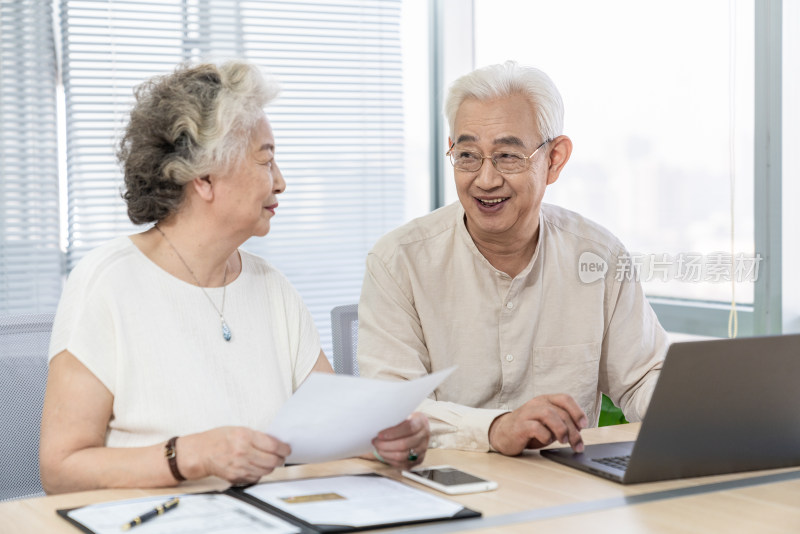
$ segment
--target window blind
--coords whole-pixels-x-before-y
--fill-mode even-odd
[[[283,89],[281,97],[266,109],[277,139],[277,160],[288,184],[268,237],[249,240],[245,248],[268,259],[291,280],[310,309],[330,357],[330,311],[333,306],[358,302],[366,253],[379,236],[403,222],[404,213],[404,148],[400,26],[401,0],[301,1],[188,0],[180,2],[156,1],[61,0],[61,14],[67,118],[69,186],[69,267],[73,266],[88,250],[115,236],[136,231],[127,219],[120,195],[121,177],[113,151],[132,99],[132,87],[152,75],[170,71],[183,60],[220,60],[239,56],[251,60],[279,79]]]
[[[58,162],[56,90],[57,73],[50,3],[37,0],[0,2],[0,314],[51,312],[55,310],[61,290],[62,253],[59,247]]]

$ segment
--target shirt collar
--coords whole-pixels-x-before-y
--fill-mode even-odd
[[[456,216],[456,231],[464,245],[469,249],[479,262],[487,268],[494,272],[499,272],[480,252],[474,242],[466,227],[465,210],[459,201],[455,201],[458,205]],[[537,265],[536,271],[540,271],[539,265],[542,263],[538,259],[543,253],[539,252],[543,249],[543,244],[546,238],[547,233],[543,210],[540,206],[539,221],[539,230],[535,249],[529,264],[518,274],[516,278],[524,278],[529,276]]]

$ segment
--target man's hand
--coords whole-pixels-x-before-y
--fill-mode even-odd
[[[512,456],[519,454],[526,448],[538,448],[548,445],[556,440],[570,445],[576,452],[583,452],[583,445],[580,430],[588,426],[588,418],[572,397],[566,394],[554,394],[535,397],[514,411],[499,416],[492,423],[489,430],[489,442],[494,449],[503,454]]]
[[[372,441],[375,451],[384,462],[398,469],[407,469],[421,463],[424,459],[427,450],[430,437],[429,421],[423,413],[414,412],[403,422],[395,426],[381,431]],[[414,456],[410,455],[413,451]]]

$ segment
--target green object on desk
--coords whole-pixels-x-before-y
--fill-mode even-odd
[[[613,404],[610,398],[603,394],[602,399],[601,414],[600,414],[598,426],[607,426],[627,423],[628,422],[624,416],[620,408]]]

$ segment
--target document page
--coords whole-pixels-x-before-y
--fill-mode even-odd
[[[308,463],[328,461],[357,456],[372,451],[371,440],[382,430],[401,423],[456,367],[451,367],[411,381],[390,381],[324,373],[312,373],[283,406],[268,428],[267,433],[289,444],[292,450],[291,455],[286,459],[286,463]]]
[[[293,481],[264,483],[247,488],[244,492],[309,523],[317,525],[341,525],[357,527],[452,517],[463,508],[460,504],[411,487],[391,479],[379,476],[358,476],[352,475],[308,479]]]
[[[301,529],[251,505],[224,494],[179,495],[180,501],[176,508],[145,522],[129,531],[135,534],[284,534],[301,532]],[[123,525],[172,498],[174,496],[160,496],[91,505],[68,512],[68,516],[98,534],[120,534]]]

